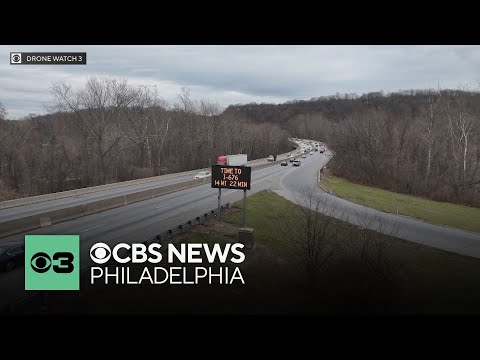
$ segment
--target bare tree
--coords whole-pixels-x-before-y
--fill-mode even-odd
[[[3,158],[0,164],[9,184],[15,191],[20,192],[24,177],[26,175],[24,171],[25,159],[22,152],[30,137],[32,132],[35,128],[35,124],[30,120],[26,120],[24,121],[8,121],[4,124],[1,132],[0,145],[0,154]]]
[[[367,267],[370,272],[375,275],[376,279],[380,282],[390,279],[394,272],[399,270],[398,264],[394,264],[390,261],[390,257],[386,253],[390,244],[390,237],[396,237],[398,233],[399,227],[398,223],[387,224],[383,218],[374,214],[368,214],[366,211],[356,213],[359,224],[358,232],[355,234],[354,238],[357,243],[356,246],[352,244],[352,249],[356,249],[357,255],[360,259]]]
[[[297,257],[304,268],[308,276],[310,285],[315,286],[319,273],[333,253],[333,243],[339,236],[340,227],[338,225],[338,221],[331,216],[326,216],[328,203],[324,198],[316,196],[316,188],[307,187],[302,189],[296,199],[297,206],[295,207],[293,216],[288,224],[288,229],[285,229],[291,240]]]
[[[207,144],[208,152],[208,160],[210,165],[214,163],[214,155],[216,142],[218,141],[218,137],[222,119],[220,115],[221,113],[220,105],[214,102],[206,100],[202,100],[200,103],[200,113],[203,119],[204,123],[204,138]]]
[[[88,138],[93,139],[96,149],[96,153],[99,160],[101,181],[102,183],[106,183],[107,165],[107,158],[112,150],[118,143],[123,135],[118,119],[125,115],[126,110],[134,101],[138,95],[138,90],[127,84],[126,80],[117,80],[112,78],[102,77],[90,77],[84,88],[77,91],[72,90],[72,87],[64,82],[57,82],[53,84],[51,91],[57,101],[55,109],[74,113],[79,125]]]
[[[424,188],[426,194],[428,191],[428,182],[431,170],[432,157],[436,143],[437,134],[436,129],[438,121],[437,119],[438,115],[438,106],[441,99],[440,95],[436,96],[432,91],[428,97],[426,107],[423,116],[423,120],[421,124],[421,127],[423,131],[422,136],[423,139],[427,145],[427,166],[425,176],[425,181]]]
[[[159,96],[156,88],[152,89],[141,85],[137,90],[137,95],[132,105],[126,113],[126,118],[128,127],[123,129],[125,137],[129,139],[132,146],[136,146],[140,153],[138,161],[138,166],[143,167],[153,167],[155,175],[159,173],[161,165],[161,151],[168,132],[169,118],[166,114],[166,104]],[[127,146],[122,146],[123,151]]]
[[[0,102],[0,120],[5,120],[7,115],[7,111],[4,105]]]
[[[447,125],[451,148],[451,153],[454,160],[454,166],[455,170],[451,179],[456,193],[458,193],[460,187],[464,187],[468,184],[467,177],[468,166],[467,161],[467,156],[469,148],[469,138],[472,132],[474,125],[472,114],[470,113],[466,102],[466,98],[464,94],[459,94],[446,103],[445,112],[448,121]]]

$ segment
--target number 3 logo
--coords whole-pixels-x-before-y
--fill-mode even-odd
[[[74,269],[73,261],[75,256],[69,252],[58,252],[53,255],[53,261],[59,261],[59,265],[54,265],[52,266],[53,270],[57,273],[71,273]],[[49,270],[52,264],[52,261],[47,253],[40,252],[33,255],[31,259],[31,266],[34,271],[38,273],[44,273]]]
[[[53,270],[57,273],[71,273],[74,269],[74,267],[72,263],[74,259],[74,257],[72,253],[66,252],[58,252],[53,255],[53,260],[60,260],[59,265],[55,265],[53,266]]]

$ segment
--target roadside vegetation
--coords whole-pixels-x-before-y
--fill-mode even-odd
[[[303,100],[294,100],[280,105],[268,104],[250,104],[242,106],[232,106],[226,109],[226,113],[239,114],[256,121],[271,120],[286,127],[292,136],[317,139],[327,143],[336,155],[330,166],[334,175],[359,183],[410,195],[420,196],[439,201],[445,201],[480,207],[480,88],[477,84],[472,86],[463,86],[457,90],[439,89],[398,91],[390,93],[374,92],[363,94],[340,94]]]
[[[181,90],[175,103],[167,103],[154,87],[132,85],[125,80],[108,77],[90,77],[82,86],[74,87],[64,82],[52,83],[50,90],[53,104],[46,115],[31,114],[23,119],[8,120],[8,110],[0,103],[0,201],[12,199],[148,177],[208,167],[221,155],[243,153],[247,154],[249,160],[263,158],[270,154],[279,154],[291,150],[288,132],[277,124],[266,121],[250,121],[239,115],[225,114],[218,102],[207,100],[194,100],[187,88]]]
[[[337,153],[330,165],[334,175],[353,182],[435,200],[480,207],[480,87],[465,87],[455,90],[407,90],[389,93],[340,94],[303,100],[294,100],[281,104],[255,104],[232,105],[223,110],[216,102],[205,100],[195,101],[188,89],[182,89],[175,103],[167,103],[154,88],[132,85],[125,81],[112,78],[92,77],[82,86],[74,88],[67,83],[55,83],[51,85],[52,105],[48,114],[40,116],[34,114],[16,121],[8,121],[8,111],[0,103],[0,201],[16,197],[30,196],[207,167],[221,154],[247,153],[249,160],[289,151],[288,136],[310,138],[324,142]]]
[[[420,197],[403,194],[363,185],[357,184],[341,178],[333,176],[327,176],[321,183],[322,187],[328,190],[332,190],[335,195],[357,203],[392,213],[397,213],[422,219],[435,224],[445,225],[474,232],[480,232],[480,208],[466,206],[444,202],[435,201]]]
[[[255,229],[255,250],[246,253],[246,261],[240,265],[246,285],[217,286],[199,285],[192,286],[166,285],[92,287],[88,293],[86,284],[76,296],[56,301],[52,297],[49,312],[147,313],[182,314],[189,313],[304,313],[335,314],[381,313],[396,314],[439,313],[480,313],[480,289],[477,282],[480,277],[480,260],[462,256],[401,240],[392,235],[382,235],[377,232],[358,228],[316,212],[325,204],[317,203],[305,191],[302,208],[271,192],[261,192],[248,198],[247,224]],[[221,227],[214,218],[175,239],[179,242],[226,243],[236,242],[237,231],[241,223],[241,202],[225,213],[225,221]]]

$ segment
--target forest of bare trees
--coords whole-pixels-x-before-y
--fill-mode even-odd
[[[277,124],[250,121],[236,114],[225,114],[217,103],[207,100],[193,101],[188,89],[182,89],[176,104],[167,104],[155,88],[130,85],[127,81],[106,77],[91,77],[81,89],[73,89],[69,84],[60,82],[52,84],[51,91],[55,105],[49,108],[49,114],[41,116],[32,116],[19,120],[7,120],[8,110],[0,104],[0,200],[29,196],[195,169],[206,167],[215,162],[217,157],[224,154],[247,153],[249,159],[261,158],[273,153],[289,151],[288,133]]]
[[[313,138],[325,141],[337,153],[331,165],[334,174],[356,182],[414,195],[427,197],[438,200],[456,202],[480,207],[480,92],[465,89],[455,90],[439,90],[405,91],[388,94],[378,92],[361,95],[351,94],[312,99],[308,101],[294,101],[280,105],[264,104],[251,104],[243,106],[230,106],[224,113],[231,114],[241,114],[248,119],[267,120],[279,125],[294,136]]]
[[[78,90],[65,83],[54,83],[51,87],[54,104],[47,115],[33,116],[14,121],[7,120],[8,109],[0,105],[0,200],[28,196],[207,167],[221,154],[247,153],[250,160],[289,150],[288,136],[318,139],[327,143],[337,153],[331,165],[334,174],[356,182],[429,198],[480,206],[480,91],[468,89],[450,90],[413,90],[390,93],[345,94],[277,104],[261,104],[231,105],[223,111],[216,102],[208,100],[194,101],[188,89],[182,89],[175,104],[170,104],[163,100],[155,88],[131,85],[125,80],[103,77],[92,77]]]

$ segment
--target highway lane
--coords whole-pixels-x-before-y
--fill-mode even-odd
[[[82,268],[90,265],[89,249],[94,243],[103,242],[112,245],[122,242],[140,242],[154,236],[217,207],[217,201],[218,189],[212,189],[209,183],[203,185],[120,207],[34,230],[27,234],[80,234],[81,244],[81,260]],[[24,290],[24,268],[20,267],[9,273],[0,273],[0,309],[5,305],[26,296],[28,292]],[[298,169],[291,166],[282,167],[278,160],[275,166],[252,172],[252,185],[248,195],[267,189],[278,189],[279,179],[288,171]],[[222,194],[222,204],[235,202],[243,197],[243,191],[223,189]],[[22,241],[25,234],[17,234],[2,239],[1,241]]]
[[[317,175],[318,171],[328,159],[329,155],[326,153],[314,158],[307,166],[301,166],[298,172],[285,174],[281,181],[282,189],[275,192],[290,200],[302,203],[302,189],[309,188],[314,192],[314,196],[321,202],[320,210],[326,214],[359,226],[395,236],[403,239],[471,257],[480,258],[480,234],[428,223],[424,221],[406,216],[393,214],[373,209],[369,207],[353,203],[329,194],[320,189],[317,185]]]
[[[317,187],[316,180],[317,172],[329,159],[329,153],[321,154],[317,152],[302,160],[301,167],[281,167],[278,160],[275,166],[252,172],[252,190],[247,192],[249,196],[259,191],[269,189],[292,201],[300,201],[302,188],[308,187],[313,189],[315,196],[325,204],[324,213],[357,225],[397,236],[407,240],[474,257],[480,257],[480,235],[468,232],[430,224],[412,218],[390,214],[349,202],[326,193]],[[218,189],[212,189],[209,183],[203,185],[79,218],[73,220],[34,230],[29,234],[80,234],[82,267],[90,265],[89,249],[95,242],[104,242],[112,246],[120,242],[140,242],[217,207]],[[24,268],[19,268],[10,273],[0,273],[0,307],[25,296],[28,292],[24,291]],[[230,190],[222,190],[222,203],[238,201],[242,198],[242,191]],[[0,241],[23,240],[23,234],[6,237]]]
[[[168,179],[164,179],[147,183],[128,186],[111,189],[83,194],[47,201],[26,205],[19,206],[10,208],[0,209],[0,223],[2,222],[46,212],[88,203],[99,200],[110,198],[115,196],[122,195],[155,188],[181,182],[187,181],[193,179],[193,175],[188,175]]]
[[[184,175],[171,178],[158,180],[141,184],[137,184],[99,191],[41,202],[32,204],[0,209],[0,227],[2,222],[43,213],[50,211],[62,209],[113,197],[137,192],[145,190],[153,189],[164,186],[183,182],[194,179],[194,175]],[[264,158],[259,160],[253,160],[248,163],[257,165],[267,163]],[[284,154],[276,160],[279,161],[285,158]]]

